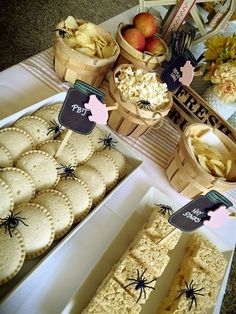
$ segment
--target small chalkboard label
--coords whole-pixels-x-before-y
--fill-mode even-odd
[[[88,102],[90,96],[82,93],[78,90],[74,88],[70,88],[67,94],[58,118],[61,125],[62,125],[66,128],[78,133],[87,135],[91,133],[96,124],[94,121],[90,121],[88,117],[91,115],[91,111],[85,108],[84,104]]]
[[[218,209],[223,205],[227,208],[234,205],[230,201],[218,192],[216,191],[211,191],[204,196],[200,196],[190,202],[169,217],[169,222],[177,228],[183,231],[187,232],[191,232],[203,226],[204,222],[205,221],[210,219],[208,212],[210,211],[214,211]]]

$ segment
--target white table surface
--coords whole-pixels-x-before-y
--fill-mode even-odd
[[[36,269],[30,277],[12,294],[0,305],[0,313],[9,314],[25,314],[60,313],[66,305],[78,287],[84,280],[93,268],[96,262],[114,237],[120,229],[123,221],[118,215],[121,210],[128,217],[130,211],[138,202],[149,188],[154,185],[157,188],[180,206],[186,204],[189,200],[179,194],[171,187],[165,174],[165,170],[140,154],[139,155],[144,161],[142,168],[130,178],[128,182],[113,196],[107,201],[106,205],[93,215],[89,221],[59,250],[46,262]],[[16,65],[0,73],[0,119],[8,115],[56,93],[32,75],[19,65]],[[236,222],[232,220],[228,224],[216,231],[223,240],[229,244],[233,250],[236,240]],[[116,29],[116,25],[123,21],[127,21],[136,11],[135,7],[103,23],[102,26],[108,30],[113,31]],[[214,314],[219,313],[219,303]]]

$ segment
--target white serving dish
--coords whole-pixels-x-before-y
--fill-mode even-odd
[[[134,239],[141,227],[148,218],[150,214],[150,207],[147,211],[147,205],[163,203],[171,206],[175,210],[179,209],[175,203],[170,201],[167,196],[160,192],[156,188],[152,187],[147,192],[141,200],[131,212],[130,216],[127,218],[120,210],[120,213],[116,212],[123,220],[123,224],[121,224],[120,231],[116,234],[115,238],[111,239],[110,244],[103,253],[101,251],[101,257],[97,261],[93,261],[96,265],[84,281],[78,282],[78,289],[62,312],[62,314],[79,314],[84,309],[91,299],[102,281],[110,271],[114,265],[120,258],[127,249],[129,245]],[[165,271],[162,276],[157,279],[156,290],[151,293],[150,297],[142,309],[141,313],[144,314],[156,313],[161,301],[168,293],[169,288],[174,275],[175,275],[179,264],[184,253],[187,241],[190,235],[189,233],[184,233],[175,249],[171,251],[170,255],[171,259]],[[208,311],[209,314],[212,313],[217,314],[219,313],[228,277],[233,254],[233,249],[231,244],[225,242],[216,234],[205,227],[201,227],[197,232],[203,235],[213,242],[224,255],[228,262],[228,266],[224,278],[220,283],[221,287],[217,300],[216,306]]]
[[[103,206],[106,202],[132,175],[142,164],[142,160],[139,159],[133,151],[128,144],[125,143],[112,132],[109,128],[105,126],[99,125],[99,128],[112,135],[113,138],[117,141],[116,148],[123,153],[126,157],[128,161],[128,165],[127,174],[106,196],[90,213],[63,238],[59,240],[53,242],[52,246],[42,255],[37,258],[30,260],[24,262],[23,266],[19,272],[15,277],[5,284],[0,287],[0,303],[4,302],[4,301],[14,293],[29,279],[33,272],[47,262],[54,253],[58,250],[74,235],[79,232],[79,231],[93,215],[96,212]],[[15,121],[23,116],[29,115],[38,109],[44,106],[58,102],[63,102],[67,93],[63,92],[55,95],[49,98],[43,100],[31,106],[9,116],[5,118],[0,121],[0,128],[11,126]]]

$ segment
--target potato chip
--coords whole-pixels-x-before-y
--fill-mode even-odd
[[[223,171],[225,170],[225,166],[224,163],[218,160],[214,159],[210,159],[210,162],[219,168]]]
[[[76,38],[74,37],[68,37],[70,38],[65,37],[64,40],[65,43],[71,48],[75,48],[76,46]]]
[[[227,160],[226,165],[226,175],[228,175],[232,167],[232,160],[228,159],[230,160]]]
[[[209,173],[211,173],[211,171],[208,167],[206,163],[207,161],[207,160],[205,156],[200,154],[201,155],[196,156],[198,157],[198,160],[200,164],[203,168],[205,170]]]
[[[86,55],[90,56],[94,56],[96,52],[96,51],[89,48],[83,47],[85,48],[80,47],[82,48],[76,48],[76,50]]]
[[[94,24],[90,23],[85,23],[81,25],[80,25],[78,29],[80,29],[78,30],[86,35],[91,36],[96,36],[97,31],[96,30],[96,26]]]
[[[65,22],[65,26],[68,30],[69,29],[75,30],[79,28],[79,27],[74,17],[72,16],[68,16],[65,21],[64,24]]]
[[[105,46],[102,48],[102,52],[103,58],[107,58],[112,57],[115,53],[117,49],[115,45],[111,45],[109,46]]]

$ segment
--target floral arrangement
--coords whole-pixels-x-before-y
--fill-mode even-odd
[[[206,49],[204,53],[204,58],[206,63],[204,67],[204,80],[210,80],[214,85],[214,92],[222,101],[227,102],[231,102],[236,100],[236,34],[229,36],[219,35],[209,38],[205,43]]]

